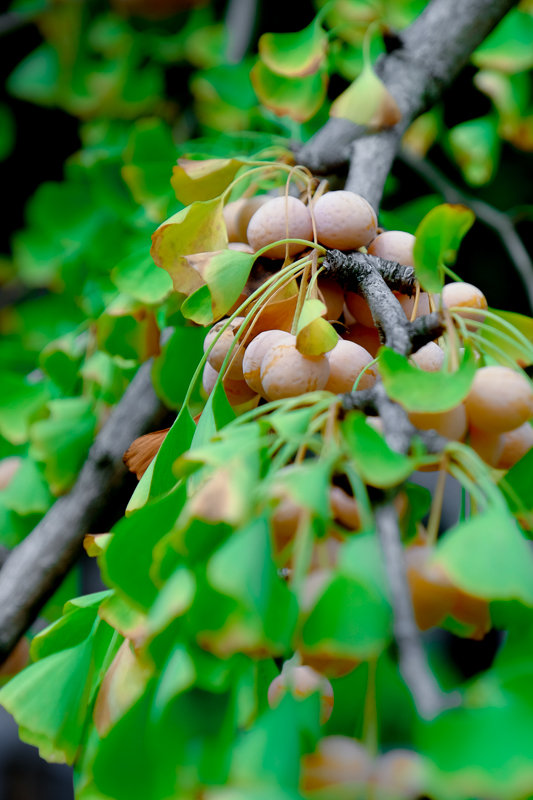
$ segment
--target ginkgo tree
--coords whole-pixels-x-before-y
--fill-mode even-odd
[[[533,794],[531,659],[533,624],[533,552],[530,545],[533,390],[527,371],[533,363],[533,321],[523,314],[489,307],[482,287],[462,281],[453,269],[461,243],[479,216],[497,225],[481,202],[429,202],[413,223],[393,228],[379,208],[387,177],[403,141],[418,153],[440,134],[436,102],[471,57],[478,86],[492,98],[495,112],[449,134],[450,150],[472,186],[487,180],[496,160],[494,136],[527,148],[526,81],[532,10],[505,0],[362,3],[331,0],[302,31],[262,35],[256,59],[237,63],[229,48],[192,78],[198,117],[212,135],[175,146],[167,125],[154,117],[125,124],[84,123],[82,152],[69,165],[64,183],[46,186],[32,201],[31,225],[15,241],[26,281],[44,281],[53,290],[42,305],[51,319],[61,286],[76,299],[74,315],[46,342],[30,381],[12,370],[0,406],[6,476],[1,498],[8,545],[15,545],[0,572],[0,651],[6,658],[0,701],[16,718],[22,738],[38,747],[43,757],[74,766],[76,796],[83,800],[197,798],[524,798]],[[70,598],[48,627],[31,637],[30,664],[21,670],[17,658],[27,645],[26,632],[75,560],[82,540],[88,554],[98,559],[106,591]],[[478,642],[492,630],[505,631],[492,666],[465,683],[454,672],[443,633]],[[124,461],[139,480],[123,517],[104,534],[91,527]],[[112,62],[128,37],[128,22],[108,15],[84,43],[85,70],[97,70],[91,48]],[[532,284],[521,243],[507,216],[502,231],[528,292]],[[193,12],[172,45],[218,41]],[[461,489],[455,525],[441,525],[446,483],[454,479]],[[56,101],[82,115],[76,82],[49,86]],[[31,90],[32,56],[10,78],[16,94]],[[220,135],[233,103],[250,132]],[[448,198],[453,189],[439,172],[419,169]],[[170,428],[153,431],[163,417],[161,402],[178,413]],[[437,472],[432,493],[420,486],[416,473]],[[124,91],[124,76],[109,70],[114,92]],[[330,78],[351,82],[332,98]],[[133,82],[146,42],[129,63]],[[152,30],[154,52],[168,53]],[[120,114],[135,117],[131,99]],[[52,57],[47,43],[36,60]],[[116,245],[111,269],[104,256]]]

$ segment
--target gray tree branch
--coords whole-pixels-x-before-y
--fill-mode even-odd
[[[110,499],[114,486],[123,479],[126,472],[122,459],[123,454],[134,438],[158,425],[164,410],[152,387],[151,374],[151,360],[142,366],[97,437],[75,484],[69,494],[59,498],[37,526],[7,557],[0,571],[0,663],[7,657],[22,635],[34,621],[42,607],[58,586],[81,552],[83,538],[98,513]]]
[[[365,136],[365,129],[346,120],[332,119],[296,152],[298,160],[315,172],[329,172],[350,160],[346,188],[363,195],[377,211],[385,182],[398,151],[403,134],[414,118],[439,97],[467,62],[472,52],[485,38],[517,0],[431,0],[422,14],[400,34],[401,46],[378,62],[376,70],[399,106],[403,117],[395,127]]]

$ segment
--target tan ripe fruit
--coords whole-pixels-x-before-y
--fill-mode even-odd
[[[433,548],[425,546],[411,546],[405,552],[407,577],[410,589],[415,617],[418,626],[422,631],[437,625],[449,614],[455,598],[456,590],[439,566],[430,564]]]
[[[242,364],[244,378],[250,387],[259,394],[263,395],[264,392],[260,377],[261,364],[264,357],[270,347],[285,340],[291,342],[295,341],[289,332],[278,330],[269,330],[258,334],[248,345],[245,350]]]
[[[330,321],[338,320],[343,311],[344,301],[344,292],[337,282],[326,278],[318,278],[318,285],[319,298],[324,302],[327,308],[326,319]]]
[[[236,317],[226,328],[219,337],[208,355],[208,363],[218,372],[220,371],[225,358],[229,350],[233,344],[238,330],[244,321],[244,317]],[[243,348],[236,345],[232,352],[232,356],[227,369],[226,375],[233,380],[244,380],[242,365],[244,352]],[[221,320],[212,327],[204,339],[204,352],[206,352],[222,328],[227,324],[227,320]]]
[[[329,362],[329,376],[325,389],[335,394],[351,391],[355,381],[362,371],[372,360],[371,355],[361,346],[351,341],[340,339],[332,350],[326,354]],[[377,375],[376,370],[371,366],[363,374],[358,384],[358,389],[367,389],[374,385]]]
[[[533,446],[533,427],[527,422],[512,431],[502,434],[502,450],[497,465],[498,469],[509,469],[523,457]]]
[[[348,328],[343,335],[343,339],[357,343],[367,351],[373,358],[376,356],[381,344],[378,332],[376,328],[372,328],[356,323]]]
[[[368,304],[364,298],[355,292],[347,292],[346,297],[346,304],[350,312],[358,323],[367,327],[374,327],[374,321]]]
[[[240,405],[249,401],[256,397],[256,393],[252,390],[244,380],[234,380],[224,376],[223,383],[224,389],[229,402],[233,406]],[[204,367],[202,378],[202,386],[207,395],[211,393],[218,377],[218,372],[212,368],[208,361]]]
[[[416,798],[423,794],[423,770],[421,758],[416,752],[404,749],[395,749],[379,757],[375,763],[374,772],[376,788],[376,800],[391,800],[395,798],[406,800],[410,798]]]
[[[375,212],[368,202],[361,196],[349,191],[342,190],[328,192],[320,197],[313,207],[318,239],[320,243],[328,247],[344,250],[353,250],[365,246],[375,238],[377,227],[377,220]]]
[[[331,486],[329,494],[329,498],[330,506],[333,518],[350,531],[355,531],[359,529],[361,524],[360,516],[356,500],[342,489],[336,486]]]
[[[480,429],[495,433],[503,433],[519,427],[530,419],[533,415],[533,392],[530,381],[525,375],[505,366],[486,366],[477,370],[469,393],[465,401],[465,405],[470,423]]]
[[[307,392],[324,389],[329,377],[329,363],[326,356],[306,356],[300,353],[296,347],[295,336],[292,341],[283,341],[271,346],[263,358],[260,371],[260,378],[267,400],[274,400],[298,396]]]
[[[240,213],[244,207],[246,200],[245,198],[240,198],[229,203],[223,207],[223,215],[226,226],[228,239],[229,242],[239,242],[243,240],[240,238],[237,220]]]
[[[372,255],[381,257],[381,258],[397,262],[402,265],[413,266],[414,262],[413,250],[416,237],[409,233],[401,231],[387,231],[378,235],[371,243],[368,248],[368,252]]]
[[[459,313],[464,318],[473,320],[479,323],[483,322],[483,315],[472,313],[468,313],[466,309],[470,308],[483,310],[488,308],[487,300],[481,290],[469,283],[463,282],[455,282],[444,285],[442,292],[442,301],[445,308],[460,307],[466,310]]]
[[[372,773],[372,759],[365,747],[359,741],[343,736],[329,736],[321,739],[315,752],[304,756],[302,760],[301,777],[301,789],[304,793],[326,789],[341,784],[360,786],[368,782]]]
[[[485,462],[491,466],[496,467],[503,451],[503,439],[502,434],[485,431],[479,429],[471,425],[469,429],[469,433],[468,442],[474,450]]]
[[[334,697],[333,689],[329,680],[309,666],[294,666],[285,664],[280,675],[275,678],[271,683],[268,690],[268,701],[271,708],[277,707],[283,698],[288,692],[296,699],[304,699],[316,692],[320,692],[320,721],[323,725],[330,717],[333,709]]]
[[[273,541],[273,548],[276,555],[279,555],[295,537],[303,508],[295,502],[290,496],[283,496],[274,510],[271,518],[271,522]]]
[[[444,363],[444,352],[441,347],[434,342],[429,342],[410,356],[410,359],[421,369],[425,371],[439,371]]]
[[[468,425],[466,412],[463,404],[460,404],[449,411],[433,413],[427,412],[409,412],[409,418],[414,426],[423,430],[434,430],[441,435],[451,440],[459,441],[462,440],[466,433]]]
[[[247,239],[256,252],[267,245],[286,238],[312,239],[313,233],[311,218],[309,210],[299,199],[289,196],[269,199],[251,217],[247,230]],[[285,258],[286,244],[271,247],[265,254],[268,258]],[[294,255],[305,249],[305,245],[299,244],[289,244],[289,254]]]
[[[247,242],[247,231],[250,220],[257,210],[268,201],[273,198],[267,194],[260,194],[246,199],[237,216],[236,224],[239,237],[239,241]]]
[[[396,296],[406,315],[409,320],[412,318],[412,314],[415,304],[415,294],[411,297],[404,294],[398,293],[395,292]],[[430,313],[429,295],[425,292],[420,292],[416,315],[417,318]]]

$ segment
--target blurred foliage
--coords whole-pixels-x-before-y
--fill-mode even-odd
[[[12,252],[0,260],[0,281],[6,300],[0,309],[0,458],[19,457],[16,473],[0,491],[0,543],[11,549],[31,531],[57,497],[70,489],[96,435],[142,362],[153,357],[153,384],[163,403],[180,414],[112,534],[92,544],[110,591],[62,603],[77,593],[77,575],[69,576],[44,613],[55,624],[33,638],[31,666],[2,690],[2,703],[17,716],[23,738],[37,745],[46,758],[74,763],[79,800],[197,798],[200,786],[207,800],[296,800],[299,796],[299,756],[314,749],[323,733],[364,737],[367,723],[362,712],[374,663],[381,749],[415,748],[424,759],[423,792],[437,798],[491,797],[516,800],[533,794],[531,739],[531,553],[517,524],[531,518],[531,454],[506,475],[495,495],[491,474],[477,461],[475,476],[484,500],[483,514],[460,523],[439,549],[438,558],[466,589],[490,602],[493,619],[509,633],[492,669],[465,685],[438,651],[435,656],[440,679],[459,692],[461,705],[430,722],[421,722],[399,674],[392,647],[391,607],[377,549],[369,494],[405,479],[427,456],[396,456],[359,414],[350,415],[329,450],[316,443],[331,401],[318,395],[308,407],[275,409],[264,418],[236,418],[219,383],[207,402],[191,381],[203,351],[204,325],[223,316],[238,298],[253,263],[248,254],[234,254],[230,281],[220,194],[236,197],[255,179],[239,180],[257,160],[269,163],[286,157],[288,140],[305,141],[333,114],[375,129],[394,121],[393,101],[373,69],[393,33],[409,24],[427,4],[422,0],[338,0],[317,3],[317,17],[287,33],[256,29],[251,47],[237,64],[230,57],[225,4],[176,0],[17,0],[11,7],[37,29],[41,42],[15,66],[6,83],[11,99],[63,111],[79,121],[80,149],[65,162],[62,180],[43,182],[26,204],[25,225],[12,236]],[[521,1],[473,55],[466,79],[484,111],[456,112],[452,126],[445,123],[450,97],[420,116],[407,131],[403,145],[419,158],[435,157],[472,187],[498,186],[510,152],[521,154],[533,150],[533,6]],[[425,196],[404,200],[381,215],[383,225],[419,233],[418,276],[425,287],[436,291],[471,220],[469,213],[438,204],[441,196],[432,189]],[[290,694],[273,710],[264,701],[279,660],[295,648],[365,662],[347,676],[334,678],[335,710],[321,731],[316,693],[299,703]],[[313,542],[321,540],[332,521],[327,498],[332,479],[348,482],[366,514],[361,536],[343,538],[338,569],[328,579],[311,611],[304,605],[302,579]],[[279,470],[288,465],[304,439],[317,457],[284,473],[284,489],[305,508],[311,538],[299,542],[296,582],[280,582],[270,539]],[[474,358],[467,349],[456,383],[428,373],[426,385],[411,381],[413,367],[387,350],[379,360],[390,393],[414,409],[452,406],[469,390]],[[487,362],[490,342],[506,347],[507,357],[529,363],[530,321],[496,312],[483,331]],[[0,105],[0,162],[16,147],[17,122],[9,99]],[[408,539],[428,510],[427,496],[409,484],[410,510],[403,532]],[[394,176],[387,186],[386,207],[398,194]],[[147,247],[154,231],[154,251],[164,269],[155,266]],[[215,250],[199,264],[186,259],[200,251]],[[193,271],[199,284],[190,293],[182,287]],[[470,469],[455,454],[467,487]],[[366,608],[363,625],[352,625],[359,608]],[[506,337],[508,321],[524,334]],[[443,627],[456,632],[460,622],[448,618]],[[171,258],[177,236],[183,258]],[[103,684],[111,712],[102,713]],[[227,188],[237,175],[241,188]]]

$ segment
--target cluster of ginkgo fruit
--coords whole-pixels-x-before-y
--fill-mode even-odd
[[[380,345],[380,338],[369,306],[358,293],[343,290],[336,282],[318,275],[316,293],[325,305],[324,317],[339,331],[338,342],[326,352],[312,355],[299,349],[295,330],[296,294],[291,298],[283,287],[267,300],[250,325],[246,326],[244,316],[218,322],[206,336],[204,348],[209,351],[203,377],[203,387],[207,394],[211,392],[228,352],[233,353],[224,374],[224,388],[231,404],[237,406],[263,398],[268,401],[297,396],[315,390],[326,390],[337,394],[372,387],[378,374],[374,360]],[[284,263],[302,253],[313,238],[323,247],[351,251],[363,248],[370,254],[407,266],[413,266],[414,235],[401,231],[380,231],[374,210],[364,198],[352,192],[341,190],[316,195],[307,203],[293,196],[272,197],[266,193],[231,202],[225,206],[224,212],[230,248],[255,253],[261,250],[262,255],[235,307],[241,306],[257,287]],[[533,395],[530,382],[524,374],[508,366],[490,365],[477,369],[471,390],[465,400],[454,408],[443,412],[412,412],[409,417],[416,427],[425,430],[433,429],[450,440],[466,440],[490,466],[507,470],[533,446],[533,429],[529,423],[533,410]],[[488,306],[485,297],[478,288],[468,283],[455,282],[445,285],[440,299],[422,291],[414,297],[394,292],[408,319],[414,319],[437,307],[456,309],[468,328],[478,327]],[[434,371],[442,369],[445,351],[437,342],[430,342],[410,357],[421,370]]]

